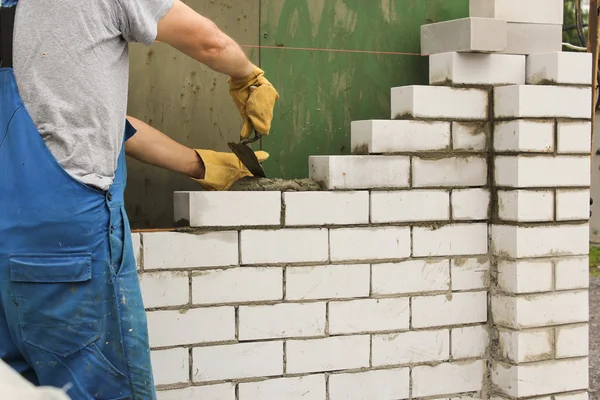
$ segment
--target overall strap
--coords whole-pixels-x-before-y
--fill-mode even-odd
[[[14,19],[15,19],[16,5],[11,7],[0,7],[0,68],[12,68],[13,41]]]

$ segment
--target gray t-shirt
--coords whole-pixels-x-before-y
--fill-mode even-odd
[[[170,8],[173,0],[54,0],[50,1],[19,0],[15,22],[13,65],[18,87],[25,105],[49,149],[62,167],[71,175],[84,183],[106,190],[112,185],[122,142],[126,115],[129,71],[128,42],[138,42],[149,45],[156,39],[158,22]]]

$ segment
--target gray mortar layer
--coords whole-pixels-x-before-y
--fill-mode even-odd
[[[228,191],[279,191],[283,192],[290,191],[318,191],[322,190],[320,185],[314,179],[301,179],[291,180],[275,179],[251,177],[245,177],[235,182]]]

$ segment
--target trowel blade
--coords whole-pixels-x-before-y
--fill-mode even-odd
[[[265,172],[256,155],[254,151],[249,146],[241,144],[229,142],[228,145],[234,154],[239,158],[242,163],[254,176],[259,177],[266,178]]]

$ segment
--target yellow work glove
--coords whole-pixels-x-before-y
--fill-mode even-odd
[[[240,136],[244,139],[249,138],[254,130],[261,135],[268,135],[271,125],[275,103],[279,99],[279,95],[273,86],[264,76],[264,71],[255,66],[254,70],[250,76],[240,79],[229,79],[230,93],[244,121]],[[253,86],[257,88],[251,92],[250,89]]]
[[[241,162],[235,154],[231,153],[217,152],[210,150],[194,149],[202,159],[205,167],[205,174],[204,179],[198,179],[192,178],[208,191],[225,191],[229,189],[234,182],[244,177],[253,176],[250,172]],[[260,163],[265,161],[270,155],[263,151],[256,151],[255,153]]]

